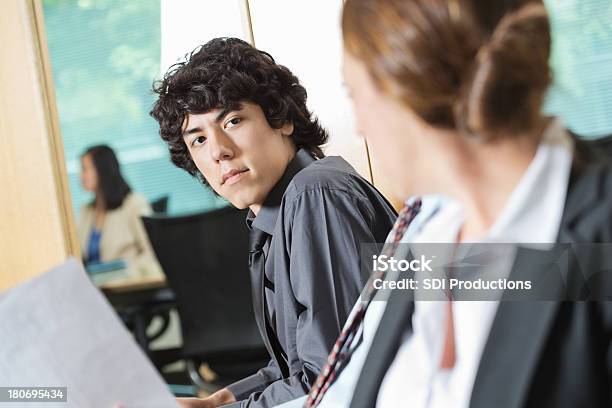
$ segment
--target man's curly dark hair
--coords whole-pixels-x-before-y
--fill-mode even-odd
[[[159,124],[161,137],[167,143],[173,163],[207,184],[191,157],[182,135],[182,124],[187,114],[196,114],[205,113],[213,109],[233,110],[239,109],[241,102],[251,102],[260,106],[270,126],[277,129],[289,122],[293,123],[294,130],[291,136],[297,147],[306,149],[317,158],[325,157],[320,147],[327,142],[328,133],[313,116],[306,106],[307,92],[298,79],[289,69],[276,63],[271,54],[258,50],[246,42],[236,38],[216,38],[192,51],[184,62],[177,63],[170,68],[162,80],[154,82],[153,91],[159,96],[150,114]]]

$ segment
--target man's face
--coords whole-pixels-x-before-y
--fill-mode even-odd
[[[220,195],[229,201],[236,207],[241,209],[250,207],[256,214],[270,191],[282,176],[288,164],[295,155],[296,148],[290,136],[293,131],[293,126],[290,122],[279,129],[272,128],[268,123],[260,106],[253,103],[243,102],[238,110],[224,113],[222,109],[215,109],[203,114],[188,114],[183,124],[183,137],[191,156],[197,167],[211,187]]]

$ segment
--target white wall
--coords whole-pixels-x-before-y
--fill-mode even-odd
[[[330,132],[330,142],[326,150],[326,154],[339,154],[346,158],[365,178],[370,178],[364,141],[356,136],[350,103],[342,84],[341,67],[341,40],[340,19],[343,0],[250,0],[250,10],[254,37],[256,47],[270,53],[278,63],[285,65],[298,76],[308,93],[308,106]]]
[[[216,37],[236,37],[248,41],[249,37],[249,31],[246,23],[244,9],[244,0],[161,0],[161,62],[160,67],[162,75],[166,72],[168,67],[181,59],[199,45],[203,44]]]

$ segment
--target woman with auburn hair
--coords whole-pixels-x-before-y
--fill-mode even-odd
[[[549,21],[542,1],[430,0],[346,0],[343,13],[344,77],[352,99],[358,126],[398,198],[439,194],[449,199],[419,230],[412,241],[426,243],[594,243],[612,241],[612,169],[599,151],[572,136],[557,119],[543,116],[541,109],[551,78],[548,62],[551,48]],[[353,392],[351,407],[598,407],[611,406],[612,305],[605,302],[451,301],[414,301],[399,289],[391,293]],[[610,297],[609,274],[603,274],[589,286],[591,301]],[[327,385],[313,388],[308,406],[325,405]],[[519,268],[519,252],[507,274],[521,273],[526,276],[539,271],[528,263]],[[601,266],[593,258],[589,267]],[[576,272],[571,263],[568,274]]]

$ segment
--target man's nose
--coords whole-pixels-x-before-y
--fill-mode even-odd
[[[210,153],[212,157],[215,161],[227,160],[232,158],[234,154],[231,144],[231,142],[227,136],[224,132],[219,130],[214,132],[210,136],[208,141],[210,144]]]

